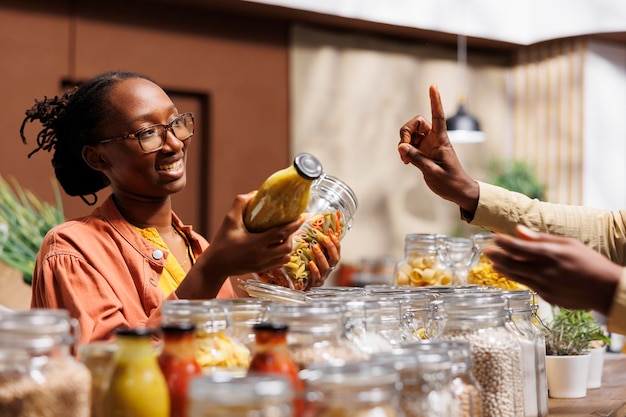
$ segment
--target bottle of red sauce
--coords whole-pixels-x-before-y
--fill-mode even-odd
[[[287,343],[288,325],[283,323],[264,322],[253,325],[253,329],[255,336],[255,347],[249,367],[248,373],[269,373],[280,374],[287,378],[292,383],[295,395],[295,401],[294,405],[295,411],[294,415],[299,416],[303,414],[304,404],[302,396],[304,385],[303,381],[298,377],[299,369],[293,360]]]
[[[161,329],[163,341],[163,349],[158,359],[158,362],[166,381],[170,396],[170,417],[188,417],[187,410],[187,406],[188,400],[187,395],[189,380],[193,377],[201,374],[201,369],[196,361],[194,340],[196,325],[189,323],[177,323],[173,324],[162,325]]]

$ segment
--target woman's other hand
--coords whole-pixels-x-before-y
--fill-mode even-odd
[[[341,245],[338,237],[330,229],[329,233],[319,245],[313,245],[313,251],[314,259],[310,261],[308,265],[310,273],[309,287],[315,287],[322,286],[330,274],[335,268],[340,261]]]

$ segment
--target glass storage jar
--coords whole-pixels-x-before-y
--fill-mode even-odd
[[[485,248],[495,246],[495,234],[491,233],[479,233],[471,236],[471,239],[474,243],[476,254],[475,259],[469,269],[467,276],[467,283],[482,286],[494,287],[506,290],[527,289],[525,286],[510,279],[494,270],[492,261],[485,256],[483,252]]]
[[[408,307],[409,299],[401,295],[399,296],[390,296],[379,298],[381,322],[379,333],[395,348],[399,347],[401,344],[420,340],[417,334],[413,333],[406,322],[405,316],[405,312]]]
[[[233,337],[231,333],[231,322],[227,307],[224,303],[217,300],[164,300],[162,307],[162,321],[164,325],[184,323],[190,323],[196,326],[195,338],[196,354],[196,360],[205,374],[217,371],[228,372],[239,375],[244,375],[248,368],[251,354],[249,349],[242,343]]]
[[[258,298],[234,298],[232,299],[216,299],[214,303],[224,305],[228,313],[229,319],[229,333],[233,338],[247,347],[251,352],[255,345],[255,335],[253,329],[254,325],[267,321],[270,307],[272,302],[269,300]]]
[[[451,390],[452,372],[451,374],[452,364],[450,356],[446,350],[437,350],[423,351],[418,354],[414,350],[398,348],[386,353],[377,353],[372,356],[372,362],[377,363],[390,364],[399,372],[402,385],[400,405],[405,417],[442,417],[455,416],[455,399]]]
[[[394,348],[390,341],[381,334],[382,322],[381,313],[382,306],[379,298],[368,296],[362,296],[345,300],[346,310],[346,321],[347,337],[362,351],[369,355],[376,352],[382,352],[389,351]]]
[[[450,385],[454,401],[454,408],[450,415],[461,417],[481,417],[481,388],[474,376],[472,368],[472,360],[470,342],[458,340],[451,341],[433,340],[429,340],[424,342],[405,344],[402,349],[418,352],[418,356],[425,352],[435,351],[438,352],[448,352],[451,362],[451,380]]]
[[[345,318],[346,310],[345,303],[330,301],[310,301],[304,304],[279,304],[271,307],[268,319],[273,322],[284,323],[289,326],[288,345],[294,361],[301,370],[315,363],[323,363],[340,364],[365,360],[369,357],[355,345],[346,335]]]
[[[404,285],[420,287],[438,285],[448,285],[452,284],[452,275],[451,271],[442,261],[441,252],[443,248],[441,241],[441,235],[431,234],[414,233],[405,235],[405,257],[397,263],[394,274],[395,278],[395,285],[406,286]]]
[[[189,417],[296,417],[293,407],[294,395],[291,383],[282,375],[252,374],[240,377],[231,377],[221,374],[196,377],[190,382],[189,393]]]
[[[445,236],[441,236],[438,242],[441,248],[439,253],[445,265],[449,268],[452,273],[452,285],[467,285],[467,277],[469,269],[475,258],[476,252],[476,248],[473,241],[468,238]]]
[[[308,290],[312,284],[308,264],[313,258],[313,246],[319,245],[332,234],[340,241],[352,226],[352,220],[358,205],[356,195],[348,185],[335,177],[323,174],[311,185],[309,202],[304,214],[306,220],[302,225],[292,236],[292,245],[293,249],[290,261],[281,268],[258,274],[258,279],[264,282],[298,290]]]
[[[370,361],[359,363],[351,363],[338,366],[327,364],[316,364],[301,373],[305,384],[305,393],[306,403],[304,417],[328,417],[347,416],[370,417],[398,417],[402,416],[399,402],[401,385],[399,372],[391,365],[374,363]]]
[[[115,366],[118,348],[114,342],[106,341],[95,341],[79,345],[78,350],[78,359],[89,369],[91,376],[91,417],[106,417],[105,408],[106,395],[108,391],[111,379]]]
[[[509,313],[509,318],[506,326],[518,337],[521,349],[521,358],[524,404],[524,417],[544,417],[548,415],[548,394],[546,368],[546,351],[544,334],[536,327],[534,320],[537,306],[533,304],[534,294],[531,290],[509,290],[502,293],[507,302],[506,306]]]
[[[445,317],[445,323],[436,340],[459,340],[469,342],[476,377],[482,389],[481,402],[481,416],[486,417],[524,417],[521,366],[521,350],[517,337],[506,327],[507,315],[504,299],[500,290],[462,293],[451,293],[440,296],[442,310]]]
[[[91,375],[85,365],[76,360],[70,353],[75,342],[72,323],[67,312],[50,310],[51,314],[45,315],[38,311],[29,314],[26,310],[17,315],[4,314],[0,320],[0,416],[26,417],[50,415],[69,417],[88,417],[90,413]]]

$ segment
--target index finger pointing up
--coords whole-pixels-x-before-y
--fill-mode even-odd
[[[432,84],[434,85],[430,85],[429,92],[431,105],[432,129],[435,133],[443,133],[447,132],[446,123],[444,112],[439,91],[436,85]]]

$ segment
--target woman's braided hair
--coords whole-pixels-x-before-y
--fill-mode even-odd
[[[30,157],[40,150],[53,151],[52,163],[56,177],[65,192],[71,196],[80,196],[87,204],[92,205],[97,201],[96,192],[109,185],[109,181],[105,175],[91,168],[82,157],[82,146],[94,144],[100,139],[98,132],[109,116],[109,111],[107,99],[112,87],[121,80],[136,78],[150,79],[143,75],[132,72],[113,71],[101,74],[62,95],[35,101],[35,105],[27,111],[19,132],[23,142],[27,142],[24,132],[26,124],[38,120],[43,128],[37,135],[37,147],[27,156]],[[93,199],[90,203],[84,196],[93,195]]]

